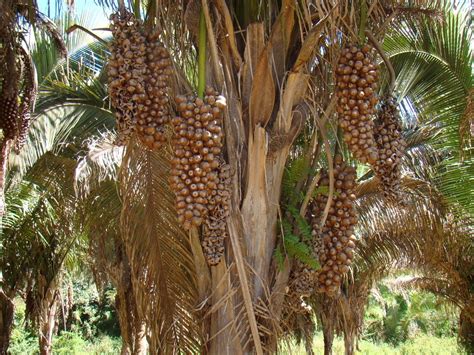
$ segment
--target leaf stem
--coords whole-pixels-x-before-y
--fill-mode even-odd
[[[360,19],[359,36],[359,40],[361,44],[363,44],[365,39],[365,31],[367,20],[367,5],[366,0],[361,0],[360,13]]]
[[[391,93],[393,90],[395,85],[396,77],[394,69],[390,61],[383,50],[382,46],[380,44],[369,30],[366,30],[365,33],[367,37],[372,44],[380,55],[386,66],[389,73],[390,80],[389,85],[389,92]]]
[[[198,89],[197,91],[200,98],[204,98],[204,93],[206,81],[206,46],[207,36],[205,19],[204,15],[204,11],[205,10],[201,9],[199,23],[199,40],[198,47],[199,45],[198,52],[199,50],[198,57]]]

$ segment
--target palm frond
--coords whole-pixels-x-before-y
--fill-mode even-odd
[[[183,352],[196,352],[200,349],[202,338],[200,327],[194,309],[195,303],[198,299],[196,277],[193,258],[188,238],[178,223],[174,203],[174,196],[167,183],[168,172],[170,168],[169,158],[164,153],[147,151],[132,142],[122,164],[120,176],[123,207],[121,222],[122,235],[130,261],[137,300],[141,314],[151,328],[150,347],[160,353]]]

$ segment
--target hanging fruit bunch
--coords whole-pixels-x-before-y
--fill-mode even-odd
[[[172,63],[168,52],[164,46],[158,40],[159,33],[155,32],[147,36],[146,57],[146,67],[144,83],[145,85],[145,95],[140,97],[140,101],[137,108],[137,133],[142,143],[150,149],[156,149],[161,147],[166,141],[165,126],[169,121],[169,97],[170,79],[172,72]]]
[[[186,230],[200,226],[206,221],[207,235],[202,239],[203,247],[211,265],[216,263],[222,252],[221,248],[223,237],[215,238],[223,229],[219,221],[224,221],[228,211],[228,168],[223,164],[221,155],[223,143],[222,118],[223,110],[226,105],[225,99],[212,88],[207,88],[203,99],[192,96],[177,96],[176,101],[178,115],[171,120],[175,135],[172,140],[173,154],[170,184],[176,195],[176,204],[178,216],[178,220]]]
[[[136,118],[138,109],[138,105],[146,100],[146,95],[144,78],[146,71],[145,57],[146,51],[146,36],[141,32],[142,26],[141,21],[136,18],[132,13],[123,10],[111,15],[111,23],[110,27],[113,37],[110,48],[111,53],[107,67],[109,97],[116,116],[118,137],[116,143],[118,145],[125,145],[129,140],[135,130]]]
[[[326,220],[320,232],[320,223],[328,198],[328,192],[324,191],[317,195],[310,205],[314,238],[313,243],[313,251],[318,255],[321,268],[317,275],[317,291],[331,295],[337,292],[342,281],[342,277],[346,274],[352,261],[355,244],[354,228],[357,222],[357,218],[354,206],[355,197],[354,193],[356,173],[354,168],[346,165],[343,161],[341,156],[337,155],[334,160],[334,187],[335,191]],[[329,186],[329,176],[324,172],[319,186],[324,190]]]
[[[292,269],[289,280],[290,280],[288,287],[288,294],[289,304],[294,311],[298,313],[307,313],[310,309],[305,306],[303,299],[313,294],[314,294],[318,272],[313,268],[300,260],[296,259],[295,263]],[[317,259],[317,254],[315,254],[315,258]]]
[[[386,198],[396,198],[400,187],[401,171],[401,161],[405,150],[406,144],[402,136],[400,116],[397,108],[396,101],[392,96],[388,96],[381,101],[381,107],[375,122],[374,136],[377,144],[378,152],[378,158],[374,165],[374,170],[380,182],[381,188]]]
[[[338,66],[336,71],[337,103],[337,110],[339,117],[339,125],[342,129],[344,133],[344,140],[355,157],[363,163],[368,162],[372,164],[377,160],[377,147],[374,138],[374,124],[370,116],[375,113],[375,106],[379,100],[375,94],[377,88],[378,72],[378,67],[371,54],[371,48],[368,44],[361,47],[354,45],[349,45],[343,49],[338,62]]]
[[[4,58],[2,72],[2,82],[0,100],[0,127],[3,131],[4,140],[14,140],[18,134],[19,106],[19,80],[21,73],[21,64],[17,57],[16,53],[18,49],[18,43],[4,42],[2,44],[4,54]]]
[[[226,221],[229,215],[230,191],[230,166],[222,160],[219,167],[219,181],[217,187],[217,194],[210,199],[216,204],[211,204],[208,214],[204,224],[204,230],[201,243],[203,251],[209,265],[217,265],[224,254],[224,242],[227,236]]]
[[[17,125],[18,135],[15,144],[16,151],[19,152],[26,142],[26,140],[31,122],[31,113],[33,112],[35,104],[37,92],[37,86],[35,69],[30,55],[22,47],[20,50],[22,60],[24,67],[24,72],[23,76],[24,80],[24,86],[21,103],[19,107],[19,120]]]
[[[108,65],[108,86],[111,103],[115,111],[118,132],[117,145],[125,145],[135,131],[143,144],[151,150],[160,148],[166,140],[165,126],[169,121],[169,99],[170,77],[172,73],[172,63],[168,51],[158,39],[159,35],[158,31],[145,32],[141,21],[125,9],[111,15],[111,28],[114,39],[111,44],[111,54]]]
[[[36,6],[23,6],[21,12],[17,4],[13,2],[2,7],[3,20],[0,24],[0,128],[2,132],[0,163],[0,215],[4,213],[5,208],[3,199],[8,157],[14,143],[17,153],[21,149],[26,140],[37,93],[36,73],[30,54],[22,43],[22,36],[19,32],[24,30],[21,26],[31,18],[29,14],[37,11]],[[57,37],[61,54],[65,54],[65,48],[53,25],[48,23],[47,31]],[[47,22],[45,18],[32,16],[40,26]],[[20,16],[27,16],[28,20],[21,22],[17,21]]]

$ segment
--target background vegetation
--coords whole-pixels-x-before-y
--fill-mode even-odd
[[[432,355],[453,354],[467,354],[457,343],[458,311],[450,305],[440,301],[432,294],[424,291],[404,290],[397,289],[395,278],[389,278],[378,284],[369,298],[365,319],[365,327],[359,343],[359,348],[362,354],[428,354]],[[119,354],[121,347],[121,342],[117,315],[114,307],[115,291],[109,288],[99,294],[89,275],[83,275],[79,280],[71,281],[74,297],[74,302],[71,318],[65,328],[59,318],[53,344],[53,352],[59,354]],[[16,299],[17,306],[10,350],[12,354],[38,354],[37,335],[25,326],[25,305],[21,299]],[[281,344],[283,354],[307,354],[303,344],[297,344],[294,340]],[[313,341],[314,354],[322,354],[324,349],[321,330],[316,331]],[[344,341],[337,337],[334,346],[334,354],[344,353]],[[66,288],[61,291],[67,295]],[[405,278],[409,274],[401,274]]]

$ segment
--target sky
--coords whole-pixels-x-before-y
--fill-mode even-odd
[[[93,24],[94,27],[108,27],[108,19],[109,13],[100,6],[97,5],[94,0],[75,0],[73,10],[77,15],[86,14],[88,21],[86,22]],[[66,1],[62,0],[37,0],[40,11],[44,14],[53,19],[60,10],[64,11],[68,10],[67,9]]]

